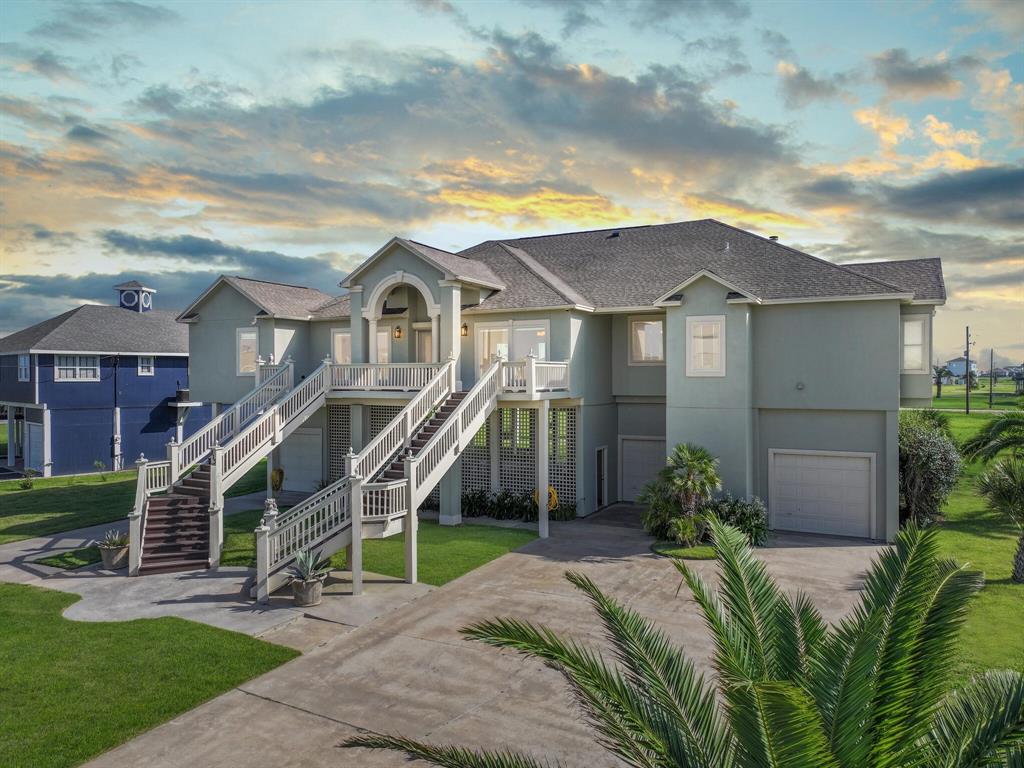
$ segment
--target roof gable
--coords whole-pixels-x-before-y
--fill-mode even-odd
[[[198,308],[209,298],[219,286],[227,285],[253,304],[261,314],[271,317],[294,319],[310,319],[314,309],[336,298],[314,288],[233,276],[221,275],[195,300],[184,311],[179,314],[177,319],[186,322],[195,318]]]
[[[340,284],[344,287],[351,287],[356,277],[398,245],[441,272],[449,280],[455,280],[486,288],[498,290],[505,288],[505,285],[486,264],[452,253],[400,237],[394,237],[351,272]]]

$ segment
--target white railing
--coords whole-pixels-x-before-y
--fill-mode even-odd
[[[148,499],[151,494],[167,490],[171,484],[171,465],[169,461],[150,462],[141,454],[137,462],[138,474],[136,489],[135,506],[129,514],[129,575],[134,576],[138,575],[143,546]]]
[[[206,459],[215,445],[222,444],[232,437],[256,415],[267,408],[292,386],[294,364],[290,361],[274,367],[270,374],[261,374],[262,379],[258,386],[231,407],[210,421],[179,444],[170,443],[168,447],[168,457],[172,467],[172,483],[182,476],[187,469]],[[270,366],[260,366],[257,370],[262,371]]]
[[[368,479],[373,478],[389,459],[404,445],[408,445],[417,426],[431,410],[453,393],[455,386],[455,362],[449,361],[437,371],[421,390],[405,407],[352,461],[348,474]]]
[[[369,518],[392,517],[406,514],[408,510],[408,481],[403,479],[386,482],[362,485],[362,515],[364,519]]]
[[[533,400],[538,393],[567,390],[570,388],[569,373],[569,362],[542,361],[533,356],[528,356],[524,361],[502,361],[501,381],[502,391],[508,393],[525,393]]]
[[[480,378],[467,395],[430,439],[411,460],[411,468],[413,475],[414,498],[410,502],[410,508],[417,508],[417,498],[425,488],[428,493],[434,484],[428,482],[437,471],[446,469],[443,463],[446,457],[459,446],[462,439],[471,439],[491,410],[489,406],[495,404],[500,386],[501,361],[495,361]]]
[[[331,366],[331,388],[335,390],[387,390],[414,391],[425,387],[443,365],[438,363],[381,364],[374,363],[366,364],[336,364]]]
[[[304,511],[300,514],[281,515],[278,519],[270,520],[264,519],[264,527],[268,527],[268,544],[269,548],[267,564],[268,573],[276,571],[293,560],[298,552],[313,546],[344,529],[350,518],[350,499],[351,483],[346,479],[303,503]]]

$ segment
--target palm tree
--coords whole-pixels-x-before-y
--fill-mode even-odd
[[[942,395],[942,390],[943,378],[953,375],[946,365],[935,365],[933,368],[934,377],[936,388],[936,398],[939,399]]]
[[[1024,583],[1024,461],[1016,458],[1004,458],[980,475],[977,481],[978,490],[988,503],[991,509],[1006,514],[1016,524],[1020,533],[1012,573],[1013,582]]]
[[[602,746],[628,765],[645,768],[781,766],[895,768],[1024,765],[1024,674],[1016,671],[990,671],[950,691],[950,659],[971,598],[984,582],[981,574],[939,557],[935,530],[908,526],[870,568],[859,605],[838,626],[828,626],[806,595],[785,596],[739,530],[712,520],[711,525],[722,570],[718,592],[681,561],[676,562],[715,641],[713,683],[698,673],[692,661],[650,622],[601,591],[588,577],[571,571],[566,578],[587,596],[603,624],[615,664],[599,652],[526,621],[506,617],[482,622],[462,630],[469,638],[542,660],[564,676]],[[349,739],[343,746],[398,750],[436,765],[466,768],[539,768],[546,763],[515,752],[477,752],[453,746],[433,746],[405,738],[370,733]]]
[[[1024,410],[1016,409],[997,416],[991,420],[973,437],[964,443],[963,450],[968,458],[989,461],[1002,451],[1006,450],[1015,455],[1024,453]]]
[[[701,503],[710,498],[722,485],[718,470],[719,460],[703,447],[687,443],[676,445],[667,460],[666,466],[660,471],[660,476],[672,490],[685,512],[690,515],[695,514]]]

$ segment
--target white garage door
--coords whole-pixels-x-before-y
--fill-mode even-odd
[[[644,485],[654,479],[658,472],[665,464],[666,455],[664,439],[640,439],[623,437],[620,444],[621,480],[620,498],[625,501],[635,501]]]
[[[311,492],[315,491],[323,476],[322,467],[322,431],[318,429],[298,429],[285,440],[280,449],[280,464],[285,474],[283,485],[285,490]]]
[[[867,538],[871,536],[871,510],[874,491],[873,454],[854,454],[823,452],[790,452],[778,450],[769,452],[770,514],[775,529]]]

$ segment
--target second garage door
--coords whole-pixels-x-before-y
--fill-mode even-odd
[[[285,490],[311,492],[316,490],[323,476],[322,465],[322,433],[320,429],[307,428],[297,430],[286,439],[280,448],[280,462],[285,474],[283,486]]]
[[[874,494],[874,454],[775,450],[769,452],[769,509],[772,525],[775,529],[867,538],[872,537],[871,522],[872,501]]]
[[[644,439],[623,437],[620,442],[621,478],[621,491],[620,496],[623,501],[635,501],[644,485],[654,479],[658,472],[665,464],[665,439]]]

